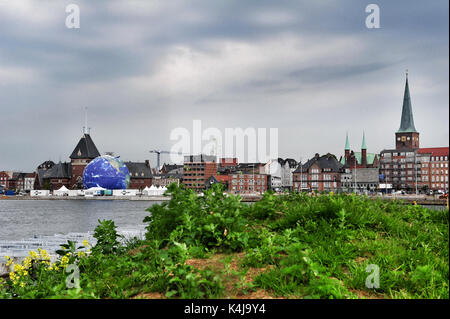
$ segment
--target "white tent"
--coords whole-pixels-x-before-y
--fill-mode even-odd
[[[67,189],[64,185],[59,189],[54,191],[53,194],[53,195],[58,196],[67,196],[69,193],[69,189]]]
[[[155,191],[156,187],[153,185],[151,185],[149,189],[147,191],[147,195],[150,196],[154,196]]]
[[[142,195],[148,196],[149,194],[150,188],[146,186],[142,191]]]
[[[80,196],[84,196],[84,190],[80,190],[74,189],[76,190],[69,190],[68,192],[68,196],[73,197]]]
[[[84,191],[84,195],[87,196],[96,196],[101,194],[101,191],[105,191],[107,189],[98,186],[96,187],[92,187]]]

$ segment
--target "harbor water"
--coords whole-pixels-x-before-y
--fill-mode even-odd
[[[111,219],[116,223],[118,233],[126,238],[143,237],[145,233],[145,225],[142,220],[151,213],[145,210],[152,205],[161,202],[149,201],[109,200],[13,200],[2,200],[0,204],[0,263],[5,261],[4,256],[22,258],[26,256],[30,250],[45,249],[51,254],[69,240],[76,241],[79,245],[85,239],[94,244],[93,232],[99,220]]]

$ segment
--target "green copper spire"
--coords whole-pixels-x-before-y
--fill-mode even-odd
[[[412,109],[409,89],[408,82],[408,72],[406,72],[406,80],[404,96],[402,112],[401,120],[401,124],[399,129],[397,133],[416,132],[417,132],[414,125],[413,114]]]
[[[363,137],[361,149],[367,149],[365,139],[365,133],[363,130]]]
[[[345,150],[350,150],[348,138],[348,131],[346,134],[346,139]]]

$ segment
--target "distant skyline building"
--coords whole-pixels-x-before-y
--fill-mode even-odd
[[[301,163],[293,173],[293,191],[338,191],[341,187],[341,170],[343,166],[335,157],[335,156],[330,153],[320,156],[317,152],[314,157],[309,160],[305,163]]]
[[[392,184],[393,188],[399,190],[399,189],[418,192],[430,189],[435,190],[448,190],[448,157],[449,147],[420,148],[420,133],[415,129],[408,79],[408,73],[406,73],[406,78],[402,111],[400,126],[398,130],[395,134],[395,149],[381,150],[380,155],[381,159],[380,176],[383,182],[387,184]]]
[[[71,177],[70,188],[83,189],[83,174],[84,170],[90,161],[101,155],[91,137],[87,132],[87,128],[84,128],[84,132],[77,145],[70,156],[71,162]]]
[[[344,157],[341,157],[340,162],[343,166],[341,176],[341,186],[342,190],[349,192],[353,191],[364,192],[369,190],[374,191],[379,187],[379,155],[375,153],[368,153],[365,135],[364,131],[361,146],[361,152],[354,152],[352,149],[351,151],[347,133],[344,153]]]
[[[198,191],[204,190],[206,187],[206,182],[209,178],[217,173],[218,166],[217,159],[215,155],[207,155],[202,154],[198,155],[192,155],[184,156],[184,161],[183,180],[185,187]]]

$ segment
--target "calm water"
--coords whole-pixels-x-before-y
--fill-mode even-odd
[[[98,224],[98,219],[112,219],[118,227],[118,232],[128,238],[135,237],[143,237],[145,224],[141,221],[149,214],[146,209],[157,202],[117,200],[3,200],[0,203],[0,262],[5,255],[20,257],[27,255],[29,250],[35,250],[40,247],[52,251],[59,249],[59,245],[70,239],[81,243],[85,238],[92,243],[96,242],[92,236],[95,228]]]

